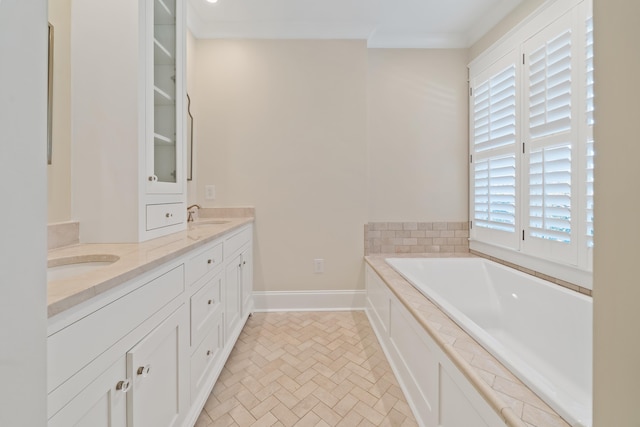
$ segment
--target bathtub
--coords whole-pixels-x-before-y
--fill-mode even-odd
[[[592,423],[592,300],[588,297],[494,262],[480,258],[390,258],[385,261],[440,308],[569,423],[576,427],[590,427]]]

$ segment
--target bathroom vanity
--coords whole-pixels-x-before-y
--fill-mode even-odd
[[[50,258],[81,259],[91,254],[108,254],[119,260],[89,272],[49,282],[49,323],[47,348],[48,423],[50,427],[76,425],[101,426],[193,426],[253,307],[252,290],[252,262],[253,218],[236,218],[223,221],[204,221],[189,226],[187,230],[138,244],[90,244],[69,246],[51,251]]]

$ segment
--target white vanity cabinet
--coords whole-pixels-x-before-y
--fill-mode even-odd
[[[50,319],[48,339],[48,426],[53,427],[83,426],[92,427],[190,427],[194,425],[253,307],[252,290],[252,224],[233,230],[222,236],[117,287]]]
[[[66,427],[70,426],[89,427],[127,427],[126,394],[130,388],[131,383],[126,374],[126,359],[124,355],[93,381],[75,398],[59,412],[49,420],[48,427]]]
[[[225,288],[225,338],[234,336],[237,332],[240,322],[253,310],[253,301],[252,297],[253,287],[252,242],[252,228],[248,227],[239,231],[225,240],[225,247],[231,258],[227,259],[225,274],[226,279]]]
[[[138,427],[154,427],[158,426],[179,427],[186,413],[188,402],[188,376],[186,368],[186,363],[188,352],[188,331],[189,327],[187,310],[178,310],[131,349],[127,353],[127,372],[131,380],[131,389],[128,393],[128,418],[130,425]]]
[[[71,24],[71,46],[72,52],[71,73],[73,77],[72,110],[73,157],[71,167],[74,178],[72,184],[74,218],[81,222],[80,239],[81,243],[126,243],[143,241],[186,229],[186,191],[185,102],[186,98],[185,71],[186,0],[110,0],[106,8],[102,0],[84,0],[72,3]]]

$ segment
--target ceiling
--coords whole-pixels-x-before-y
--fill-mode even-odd
[[[188,26],[196,38],[251,38],[274,39],[366,39],[369,47],[424,48],[465,48],[471,45],[524,0],[219,0],[213,5],[204,0],[188,0]]]

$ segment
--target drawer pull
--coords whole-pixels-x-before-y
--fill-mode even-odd
[[[166,218],[170,218],[173,217],[173,214],[169,213],[167,213],[165,214]]]
[[[149,375],[150,371],[150,365],[145,365],[147,366],[142,366],[138,368],[137,373],[139,375],[143,375],[141,376],[146,377]]]
[[[126,380],[119,381],[116,386],[116,390],[121,391],[124,393],[128,393],[126,392],[129,391],[130,387],[131,384],[129,379],[124,379]]]

